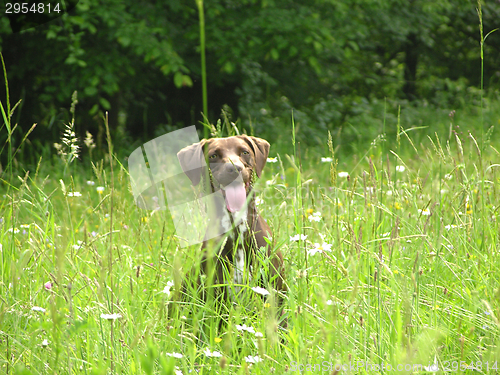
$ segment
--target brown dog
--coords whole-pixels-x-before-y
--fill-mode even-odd
[[[222,295],[224,299],[238,293],[241,288],[255,272],[260,263],[256,262],[256,252],[262,252],[269,261],[267,276],[268,283],[278,291],[278,305],[282,305],[282,293],[286,291],[282,254],[279,250],[273,253],[269,245],[264,238],[270,239],[272,234],[270,228],[257,211],[253,191],[253,175],[260,177],[267,160],[270,146],[268,142],[259,138],[243,135],[225,138],[205,139],[179,151],[177,155],[184,172],[195,186],[204,181],[206,189],[213,193],[213,204],[206,236],[202,246],[201,272],[207,274],[209,265],[213,264],[215,268],[214,284],[234,284],[230,287],[218,288],[217,295]],[[214,255],[210,250],[217,245],[222,246]],[[205,160],[209,168],[203,166]],[[227,275],[232,275],[229,281]]]

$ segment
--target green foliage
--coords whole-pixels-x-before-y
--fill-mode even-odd
[[[272,119],[294,108],[298,117],[304,114],[309,120],[306,126],[319,129],[345,127],[346,121],[387,98],[393,100],[405,99],[448,108],[459,108],[471,87],[480,87],[480,47],[476,3],[452,0],[391,1],[359,0],[347,3],[334,0],[320,1],[310,4],[286,1],[229,1],[215,0],[205,4],[205,44],[199,43],[200,27],[196,2],[145,2],[80,0],[75,11],[49,24],[17,34],[9,34],[9,26],[4,17],[0,23],[0,40],[14,88],[13,97],[24,99],[15,119],[21,132],[36,122],[47,132],[37,134],[41,140],[45,136],[59,137],[61,121],[69,121],[69,114],[62,112],[75,89],[80,93],[80,105],[76,123],[80,124],[81,134],[90,129],[96,137],[105,111],[109,111],[112,130],[122,126],[135,136],[141,133],[151,137],[155,130],[167,126],[190,125],[193,121],[202,120],[200,50],[205,46],[207,58],[208,115],[213,121],[223,103],[229,104],[247,126],[252,121],[259,131],[272,125]],[[499,81],[498,60],[499,37],[492,33],[484,47],[485,89],[494,88]],[[498,26],[499,8],[497,2],[487,1],[482,6],[484,36]]]

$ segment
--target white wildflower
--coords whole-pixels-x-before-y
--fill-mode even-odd
[[[314,246],[314,248],[308,250],[308,254],[312,256],[316,254],[316,253],[320,253],[324,251],[331,251],[332,244],[324,243],[320,245],[319,243],[315,243]]]
[[[256,363],[261,362],[264,360],[261,358],[257,355],[258,356],[248,356],[244,358],[247,363]]]
[[[203,352],[207,357],[222,357],[222,354],[220,352],[216,351],[211,352],[207,347]]]
[[[168,356],[180,359],[181,358],[184,356],[180,353],[173,352],[171,353],[165,353],[166,356]]]
[[[301,234],[297,234],[294,236],[290,236],[290,241],[297,241],[301,240],[303,241],[307,239],[307,235]]]
[[[79,250],[83,245],[84,244],[83,241],[79,240],[78,240],[76,244],[73,245],[73,249],[75,250]]]
[[[255,335],[256,333],[255,329],[252,327],[245,324],[241,325],[236,325],[237,330],[240,331],[246,331]]]
[[[430,210],[428,209],[423,209],[425,210],[418,209],[418,213],[424,216],[429,216],[430,214]]]
[[[170,296],[170,291],[173,286],[174,286],[174,282],[172,281],[168,281],[166,286],[164,288],[162,292],[163,293],[167,295],[168,296]]]
[[[321,214],[320,212],[316,212],[314,213],[308,217],[308,220],[312,222],[313,221],[319,222],[320,221],[322,217],[321,218]]]
[[[101,318],[107,320],[114,320],[122,318],[122,315],[120,314],[115,313],[113,314],[104,314],[104,313],[100,315]]]

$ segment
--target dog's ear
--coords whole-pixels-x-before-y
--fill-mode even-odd
[[[206,169],[206,165],[204,153],[204,147],[207,142],[208,141],[204,139],[199,142],[186,147],[180,150],[177,154],[177,156],[183,171],[188,177],[191,181],[194,187],[200,183],[202,174]]]
[[[238,137],[240,137],[246,141],[252,148],[254,152],[256,165],[255,166],[255,170],[258,177],[260,178],[263,169],[267,161],[267,158],[269,154],[270,144],[266,140],[251,136],[243,135]]]

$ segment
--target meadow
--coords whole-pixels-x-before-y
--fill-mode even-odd
[[[259,289],[244,288],[234,304],[218,305],[210,298],[203,304],[195,293],[183,303],[171,302],[184,276],[200,259],[198,247],[181,248],[168,210],[141,211],[134,203],[125,160],[117,157],[110,141],[106,156],[87,167],[75,156],[93,150],[82,146],[79,151],[69,123],[56,157],[40,160],[30,171],[15,163],[3,172],[0,211],[1,296],[0,321],[0,369],[7,374],[193,374],[345,373],[358,374],[456,372],[498,374],[500,322],[499,197],[500,193],[499,152],[492,125],[500,121],[500,113],[493,104],[485,109],[472,108],[468,116],[453,112],[444,124],[429,122],[414,128],[400,120],[389,124],[383,119],[380,133],[358,153],[345,152],[340,133],[316,134],[324,140],[324,145],[302,150],[296,138],[301,132],[293,125],[281,125],[281,138],[273,144],[263,176],[257,183],[260,211],[273,229],[272,245],[284,252],[288,289],[285,305],[289,328],[280,330],[274,309],[275,290],[264,300]]]

